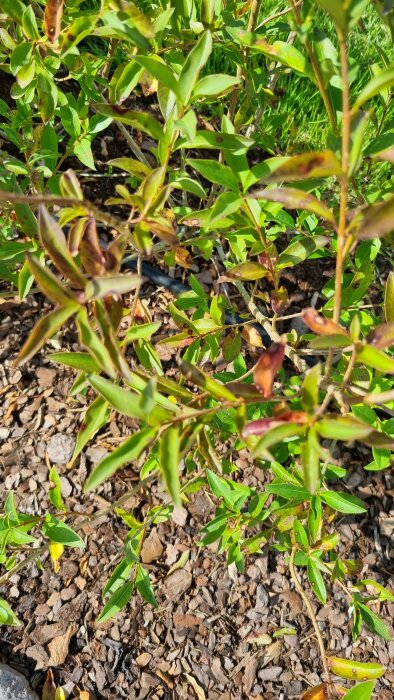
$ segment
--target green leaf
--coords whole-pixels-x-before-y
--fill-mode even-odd
[[[120,612],[126,606],[130,599],[134,588],[134,581],[126,581],[125,583],[115,590],[101,612],[97,619],[97,623],[102,623],[110,619]]]
[[[148,134],[154,139],[160,141],[164,140],[164,133],[160,123],[147,113],[140,111],[134,111],[122,106],[109,105],[105,103],[95,103],[94,108],[98,113],[108,117],[111,117],[115,120],[133,127]]]
[[[374,632],[381,637],[386,640],[390,640],[391,636],[387,625],[379,618],[377,614],[373,612],[370,608],[365,605],[361,603],[357,602],[357,607],[359,610],[362,618],[366,625]],[[376,678],[384,674],[384,668],[381,673],[380,671],[378,675],[372,676]]]
[[[309,501],[311,497],[311,493],[303,487],[290,484],[278,484],[269,484],[265,486],[265,490],[287,500]]]
[[[349,514],[356,514],[366,512],[366,509],[362,500],[349,494],[330,491],[321,491],[320,494],[321,499],[331,508],[339,512]]]
[[[301,458],[303,470],[303,479],[305,488],[312,494],[315,494],[320,485],[320,461],[319,444],[315,429],[311,427],[308,432],[307,439],[301,446]]]
[[[34,327],[31,332],[29,337],[20,351],[14,363],[18,365],[32,358],[38,352],[48,339],[52,337],[65,323],[75,312],[75,306],[73,305],[54,310],[42,318]]]
[[[66,509],[62,498],[61,491],[61,483],[59,474],[55,466],[52,466],[49,475],[49,479],[54,483],[54,488],[49,489],[48,495],[51,503],[56,509],[61,511]]]
[[[157,602],[152,589],[150,580],[148,572],[145,570],[141,564],[137,564],[137,572],[135,580],[135,584],[138,591],[144,600],[154,607],[157,607]]]
[[[210,55],[212,48],[212,37],[210,31],[206,30],[200,37],[198,41],[192,50],[188,55],[182,68],[178,81],[178,94],[180,102],[184,106],[188,104],[193,90],[198,78],[200,71],[207,61]]]
[[[100,372],[100,367],[88,353],[80,352],[57,352],[55,353],[51,353],[48,357],[51,361],[59,363],[87,373],[91,373]]]
[[[65,235],[57,222],[48,212],[44,206],[40,206],[39,211],[39,232],[42,245],[49,255],[60,272],[73,284],[78,288],[84,287],[86,280],[69,252]]]
[[[307,567],[308,579],[311,585],[312,589],[322,604],[325,605],[327,601],[327,595],[326,588],[323,577],[317,565],[313,559],[309,557]]]
[[[133,342],[140,339],[151,338],[151,336],[155,334],[161,326],[161,322],[152,322],[139,325],[132,326],[126,333],[126,338],[128,342]]]
[[[231,401],[236,401],[237,397],[222,384],[198,368],[191,364],[181,360],[180,365],[181,371],[185,378],[198,386],[208,393],[214,398],[218,400]]]
[[[141,396],[133,391],[127,390],[108,380],[103,377],[88,373],[87,378],[89,382],[97,392],[117,410],[124,415],[142,420],[146,419],[146,415],[141,408]]]
[[[105,480],[111,477],[118,470],[125,465],[138,459],[143,451],[156,436],[156,430],[149,428],[137,432],[120,445],[102,460],[97,465],[89,476],[84,485],[84,491],[87,492],[94,489]]]
[[[75,142],[73,146],[73,152],[81,162],[82,164],[87,166],[90,170],[96,170],[95,163],[90,140],[88,137],[82,137]]]
[[[394,597],[393,593],[383,586],[377,582],[373,580],[369,579],[363,579],[356,584],[357,587],[366,586],[370,586],[376,589],[378,593],[378,597],[380,601],[386,600],[394,603]]]
[[[141,279],[138,275],[129,274],[127,275],[107,276],[101,277],[98,276],[89,281],[86,285],[85,290],[85,298],[88,300],[97,299],[116,295],[120,296],[129,292],[139,286]]]
[[[52,541],[70,547],[83,548],[85,547],[85,543],[81,537],[68,525],[64,522],[59,520],[51,515],[49,520],[44,522],[42,529],[45,536]]]
[[[308,550],[309,546],[309,542],[307,534],[305,529],[301,522],[297,520],[293,521],[293,530],[296,543],[304,550]]]
[[[180,458],[179,454],[180,440],[179,430],[176,425],[167,429],[160,440],[159,447],[159,451],[160,455],[159,460],[160,467],[166,487],[175,505],[177,506],[181,505],[180,488],[179,465]]]
[[[366,6],[369,4],[370,0],[316,0],[316,4],[328,12],[331,17],[338,28],[340,29],[346,34],[348,28],[354,25],[360,17]]]
[[[305,377],[301,389],[302,404],[304,409],[312,412],[318,404],[319,398],[319,388],[321,373],[321,365],[317,363],[314,367],[306,372]]]
[[[73,463],[89,441],[98,431],[101,427],[107,423],[110,411],[109,406],[107,401],[101,397],[97,397],[88,408],[86,412],[78,433],[74,450],[71,461]]]
[[[231,169],[218,161],[206,159],[187,159],[186,163],[199,173],[206,179],[211,182],[218,184],[234,191],[238,191],[239,189],[237,178],[235,176],[232,172]]]
[[[242,484],[239,484],[229,479],[225,479],[207,468],[206,473],[208,483],[214,495],[218,498],[222,499],[227,507],[238,512],[239,512],[246,499],[250,497],[251,493],[250,489]]]
[[[339,416],[323,418],[316,423],[316,429],[323,438],[327,439],[342,440],[346,441],[355,440],[361,440],[369,435],[373,432],[373,426],[363,422],[349,415],[343,416]]]
[[[119,168],[124,171],[133,175],[139,179],[142,180],[151,172],[151,168],[139,161],[126,157],[120,157],[108,161],[108,165],[110,165]]]
[[[394,272],[390,271],[387,278],[384,290],[384,310],[385,318],[386,322],[394,322]]]
[[[134,564],[128,562],[127,558],[124,558],[115,568],[105,585],[103,591],[104,596],[108,594],[112,595],[115,591],[121,587],[128,579]]]
[[[279,202],[285,205],[286,209],[297,209],[309,211],[326,220],[335,225],[336,221],[333,212],[324,203],[305,191],[294,188],[289,188],[283,187],[271,189],[267,188],[262,190],[254,191],[252,195],[254,199],[262,199],[268,201]]]
[[[384,353],[369,345],[365,345],[357,349],[357,361],[362,363],[385,374],[394,374],[394,359]]]
[[[171,69],[163,60],[158,57],[152,56],[147,56],[137,55],[132,58],[141,66],[157,79],[160,85],[164,85],[176,95],[181,100],[181,95],[176,77]]]
[[[74,304],[76,309],[80,306],[79,305],[71,291],[61,283],[51,271],[47,267],[43,265],[33,256],[29,253],[26,253],[27,260],[31,271],[38,285],[44,294],[52,301],[56,304],[63,306]]]
[[[106,346],[92,327],[89,321],[87,310],[84,308],[79,313],[77,317],[77,324],[79,332],[79,336],[81,345],[87,348],[89,352],[101,369],[107,373],[110,377],[115,378],[116,376],[116,371],[109,352]]]
[[[217,74],[205,76],[198,81],[193,90],[192,95],[193,99],[206,96],[221,96],[240,83],[240,77],[232,76],[225,74]]]
[[[343,696],[343,700],[371,700],[375,684],[375,681],[366,681],[356,685],[352,688]]]
[[[391,87],[394,83],[394,66],[390,66],[373,77],[361,91],[356,100],[352,109],[355,113],[362,105],[373,97]]]
[[[267,449],[276,444],[283,442],[285,439],[303,434],[305,431],[305,427],[301,426],[296,423],[284,423],[269,430],[257,443],[253,450],[253,456],[258,457],[262,455],[266,458],[265,453]]]
[[[10,58],[10,68],[11,72],[14,76],[18,74],[22,67],[27,66],[31,63],[32,59],[32,55],[34,44],[31,42],[20,42],[15,48],[12,52]]]
[[[277,269],[282,269],[296,265],[310,257],[313,253],[327,245],[330,239],[324,236],[316,235],[312,237],[304,236],[291,244],[280,254],[276,265]]]
[[[9,605],[5,600],[0,598],[0,624],[3,625],[19,627],[22,624],[13,611]]]
[[[260,52],[274,60],[277,61],[312,80],[315,84],[316,79],[312,68],[307,58],[297,49],[288,42],[276,41],[271,44],[263,37],[259,34],[233,28],[227,27],[227,30],[234,39],[256,51]]]
[[[239,154],[243,153],[254,144],[253,140],[237,134],[230,134],[222,132],[216,132],[200,130],[196,132],[195,137],[191,140],[184,138],[178,139],[175,145],[175,150],[180,148],[189,149],[221,149],[230,151],[235,154]]]
[[[248,261],[250,262],[241,263],[233,267],[226,270],[226,275],[231,278],[238,280],[243,280],[252,281],[264,278],[268,272],[267,268],[261,264],[253,261]]]

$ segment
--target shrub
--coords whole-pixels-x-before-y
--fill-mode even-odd
[[[326,604],[328,579],[349,595],[355,640],[363,623],[388,640],[388,627],[369,606],[370,601],[394,600],[393,594],[369,579],[355,580],[357,563],[339,556],[339,536],[331,527],[334,514],[362,514],[365,502],[331,484],[347,474],[331,455],[335,444],[361,442],[373,451],[367,470],[386,469],[390,464],[394,430],[392,418],[394,359],[389,350],[394,338],[394,276],[390,272],[383,288],[374,267],[394,226],[393,184],[389,169],[393,159],[390,89],[394,81],[394,65],[389,41],[376,51],[376,61],[360,74],[351,51],[363,22],[373,22],[383,37],[394,27],[381,2],[329,0],[294,2],[267,15],[258,0],[248,4],[222,0],[88,3],[51,1],[28,6],[19,0],[1,0],[1,62],[11,86],[12,106],[1,100],[1,135],[7,149],[1,166],[0,193],[5,224],[0,237],[1,277],[26,297],[34,283],[55,307],[39,320],[17,357],[18,364],[30,360],[59,329],[72,322],[78,331],[80,351],[50,353],[51,360],[79,371],[70,395],[86,394],[92,398],[77,438],[72,463],[115,412],[135,419],[140,427],[90,472],[84,491],[93,490],[130,462],[140,471],[134,494],[161,477],[170,498],[151,507],[140,522],[123,507],[129,492],[109,509],[129,527],[122,558],[102,592],[106,600],[98,621],[107,620],[124,607],[135,590],[152,606],[157,602],[139,553],[148,526],[171,518],[174,505],[187,504],[189,494],[208,488],[217,505],[215,516],[202,530],[200,546],[217,542],[219,552],[243,571],[245,557],[268,544],[285,555],[293,582],[308,610],[320,648],[324,685],[306,692],[304,698],[337,697],[331,674],[363,681],[344,697],[369,699],[383,667],[327,657],[308,591],[296,569],[304,569],[313,595]],[[50,511],[32,517],[18,511],[11,492],[3,506],[1,559],[7,569],[1,582],[49,548],[56,569],[64,547],[84,547],[79,531],[83,525],[62,501],[58,471],[51,467]],[[209,295],[193,274],[168,310],[178,332],[154,322],[139,297],[144,258],[186,270],[214,262],[220,272],[217,294]],[[305,151],[280,150],[275,142],[280,85],[300,96],[291,117],[296,127],[306,106],[301,97],[306,93],[325,122],[324,143],[306,139]],[[124,175],[102,207],[87,198],[78,169],[96,170],[95,136],[116,125],[132,154],[108,161],[107,176]],[[313,259],[317,269],[335,259],[335,276],[322,287],[322,307],[285,316],[291,304],[283,273]],[[244,484],[234,461],[243,448],[271,478],[258,489]],[[175,379],[161,362],[157,346],[175,350],[179,359]],[[19,623],[6,601],[1,602],[0,615],[4,624]],[[131,322],[126,329],[121,320],[131,297]],[[299,316],[304,323],[290,329],[286,320]],[[272,124],[271,135],[260,127]],[[45,544],[34,549],[38,536]]]

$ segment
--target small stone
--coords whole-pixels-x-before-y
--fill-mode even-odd
[[[75,439],[67,434],[57,433],[52,436],[47,444],[47,449],[48,459],[55,464],[67,464],[71,459],[73,452],[75,443]]]
[[[153,656],[147,652],[143,652],[136,658],[136,662],[138,666],[142,668],[148,665]]]
[[[31,689],[27,680],[22,674],[16,671],[6,664],[0,664],[0,700],[38,700],[38,696]]]

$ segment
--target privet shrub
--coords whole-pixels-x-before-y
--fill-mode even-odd
[[[0,179],[3,224],[0,236],[0,276],[24,298],[35,284],[54,308],[38,321],[17,357],[18,365],[31,359],[59,329],[70,326],[78,330],[80,351],[51,353],[49,359],[78,371],[70,396],[87,395],[91,401],[76,441],[73,464],[96,433],[117,413],[138,420],[139,428],[91,471],[84,487],[89,492],[131,463],[141,478],[133,494],[162,478],[168,493],[167,501],[155,503],[140,522],[122,508],[129,492],[110,508],[129,527],[121,560],[105,585],[100,623],[118,613],[137,591],[151,606],[157,602],[139,551],[148,527],[171,517],[174,505],[187,504],[188,494],[207,488],[217,505],[215,517],[203,527],[199,545],[218,543],[218,550],[242,571],[246,557],[268,544],[285,555],[292,580],[310,615],[321,653],[324,684],[305,693],[304,698],[339,697],[332,674],[358,681],[345,698],[367,700],[384,668],[327,656],[310,600],[327,601],[326,581],[346,591],[353,615],[353,639],[364,624],[387,640],[388,626],[370,609],[370,601],[394,600],[393,595],[372,579],[357,580],[357,562],[339,557],[334,514],[363,514],[366,504],[331,482],[346,477],[346,470],[331,457],[336,444],[360,442],[373,449],[368,471],[388,468],[394,441],[393,407],[394,274],[376,277],[375,262],[394,226],[394,200],[390,164],[394,160],[391,96],[394,74],[390,37],[394,15],[383,3],[364,0],[291,0],[287,6],[234,0],[176,0],[79,2],[0,0],[0,35],[2,75],[11,97],[0,101],[2,152]],[[82,525],[62,500],[59,473],[51,468],[50,511],[34,516],[20,513],[10,492],[1,519],[1,560],[6,570],[1,582],[49,549],[56,569],[64,547],[83,547]],[[142,261],[149,258],[160,268],[182,267],[190,285],[167,307],[178,332],[154,323],[139,297]],[[290,301],[282,273],[310,259],[335,261],[335,277],[323,285],[321,309],[305,308],[297,330],[285,323]],[[102,208],[87,200],[78,171],[95,170],[94,138],[110,127],[119,129],[128,152],[108,162],[107,176],[121,172],[125,176]],[[284,104],[290,91],[298,100],[289,116],[294,129],[313,106],[322,126],[294,149]],[[372,60],[360,70],[351,52],[352,42],[360,38],[360,28],[375,27],[380,39]],[[246,449],[268,477],[260,488],[249,488],[235,464],[239,450]],[[201,268],[213,259],[220,273],[218,294],[209,295],[189,270],[192,262]],[[157,354],[157,344],[177,349],[178,362],[175,379]],[[5,624],[19,624],[7,601],[1,600],[0,619]],[[274,139],[282,123],[286,151]],[[131,322],[126,329],[121,318],[131,310]],[[225,372],[215,369],[220,357],[227,365]]]

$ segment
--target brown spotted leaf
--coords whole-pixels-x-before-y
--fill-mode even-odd
[[[310,307],[303,311],[302,318],[306,325],[315,333],[319,335],[342,335],[350,337],[348,331],[340,325],[335,323],[331,320],[319,314],[314,308]]]
[[[257,362],[254,372],[254,382],[264,398],[271,396],[274,379],[276,374],[282,365],[285,353],[285,345],[281,343],[272,343],[269,348],[264,351]]]
[[[61,29],[61,22],[63,14],[64,0],[47,0],[44,16],[44,26],[46,35],[51,42],[55,42],[59,36]]]
[[[287,209],[297,209],[309,211],[326,220],[335,225],[335,218],[331,210],[322,202],[312,195],[299,189],[282,187],[282,188],[266,189],[255,191],[252,196],[257,199],[262,199],[268,201],[278,202],[284,204]]]

